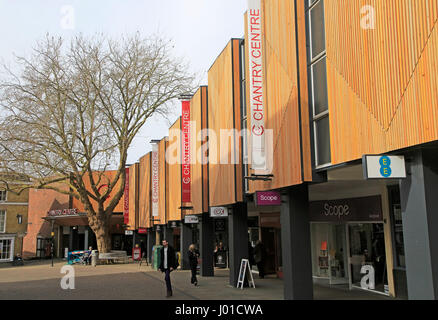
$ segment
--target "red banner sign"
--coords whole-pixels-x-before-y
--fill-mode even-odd
[[[182,143],[182,198],[182,202],[187,203],[191,202],[191,164],[190,135],[190,101],[182,101],[182,136],[183,134]]]
[[[125,169],[126,175],[125,187],[124,192],[124,223],[126,226],[129,222],[129,168],[127,168]]]
[[[152,216],[154,217],[158,217],[159,215],[159,157],[158,152],[159,150],[157,141],[152,144]]]
[[[251,161],[252,169],[257,170],[266,170],[265,141],[265,114],[263,96],[263,68],[262,29],[261,4],[260,0],[248,0],[248,17],[249,59],[249,75],[250,97],[251,123]]]

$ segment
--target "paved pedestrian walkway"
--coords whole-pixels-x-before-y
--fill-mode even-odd
[[[107,300],[120,299],[129,299],[160,300],[165,299],[165,292],[164,275],[144,264],[141,266],[137,263],[91,266],[75,265],[75,290],[63,290],[60,286],[61,278],[65,275],[60,272],[66,262],[58,259],[52,268],[50,261],[46,263],[30,264],[20,267],[1,268],[0,273],[0,299],[74,299],[103,299]],[[229,269],[215,269],[215,277],[204,277],[198,276],[198,287],[190,283],[190,271],[182,270],[172,272],[171,276],[174,294],[170,299],[181,300],[283,300],[283,281],[272,276],[261,279],[254,275],[256,288],[237,289],[229,284]],[[314,285],[314,298],[318,300],[390,300],[391,298],[358,290],[351,291],[338,288],[331,288]]]

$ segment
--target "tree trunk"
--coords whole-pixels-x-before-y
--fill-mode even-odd
[[[107,253],[111,251],[111,236],[109,228],[109,224],[104,221],[97,221],[92,229],[96,236],[96,239],[99,253]]]

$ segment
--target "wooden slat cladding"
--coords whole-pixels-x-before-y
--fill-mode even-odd
[[[228,205],[242,200],[242,178],[236,179],[236,174],[241,176],[241,163],[239,158],[240,150],[237,149],[240,144],[240,138],[231,132],[236,127],[240,130],[240,86],[239,39],[234,39],[230,41],[211,67],[208,73],[208,122],[209,128],[212,132],[209,137],[209,196],[210,206],[215,206]],[[238,162],[240,165],[234,165]],[[216,136],[216,140],[212,135]]]
[[[133,230],[138,229],[139,200],[138,184],[139,182],[139,163],[135,163],[129,167],[129,223],[128,221],[129,226],[128,230]]]
[[[309,135],[307,85],[306,68],[302,68],[304,72],[300,79],[305,86],[301,90],[301,98],[304,122],[300,123],[300,111],[299,104],[296,36],[295,0],[264,0],[262,4],[262,34],[264,62],[263,75],[264,93],[263,97],[265,104],[265,125],[267,130],[273,130],[273,180],[268,182],[250,182],[250,193],[259,190],[270,190],[303,183],[301,163],[300,134],[300,124],[303,128],[305,145],[306,173],[306,178],[311,180],[310,155],[310,140]],[[305,46],[300,51],[300,63],[306,65],[305,35],[299,38],[300,44]],[[299,31],[304,32],[304,7],[300,5]],[[248,127],[251,127],[249,97],[247,103]],[[248,29],[245,33],[246,57],[248,57]],[[248,74],[249,68],[247,60],[246,70]],[[250,92],[247,88],[247,98]],[[249,144],[249,154],[251,149]]]
[[[205,114],[205,109],[206,87],[200,87],[192,98],[190,108],[191,113],[190,117],[191,121],[191,158],[192,162],[191,169],[191,192],[193,211],[190,213],[195,214],[200,214],[204,213],[203,198],[208,196],[204,189],[203,176],[203,170],[205,166],[202,163],[202,133],[202,129],[206,127],[203,124],[203,108]]]
[[[304,1],[299,0],[295,0],[296,8],[296,16],[298,52],[298,64],[299,68],[298,72],[299,76],[300,93],[301,131],[302,174],[303,181],[312,181],[312,167],[310,129],[310,121],[309,114],[310,106],[309,101],[307,56],[306,33],[305,4]]]
[[[181,192],[181,116],[171,127],[169,130],[168,147],[167,154],[168,152],[168,181],[169,185],[168,204],[168,221],[177,221],[181,220],[181,209],[178,209],[182,206],[181,199],[182,201]],[[160,182],[160,186],[162,185]]]
[[[139,165],[139,227],[143,228],[147,228],[152,226],[150,221],[151,209],[151,175],[150,171],[151,167],[151,153],[149,153],[144,156],[140,158]]]
[[[378,154],[432,141],[438,139],[438,6],[437,0],[324,0],[325,12],[327,58],[327,72],[330,124],[332,164],[336,164],[361,158],[363,154],[374,153]],[[365,5],[370,5],[374,10],[374,29],[363,29],[361,24],[370,12],[365,11],[361,17],[360,12]]]
[[[166,171],[167,169],[166,158],[165,154],[167,147],[167,138],[163,138],[158,144],[159,172],[158,170],[159,180],[159,206],[158,211],[159,217],[155,218],[160,220],[154,222],[155,225],[162,224],[167,224],[167,196],[166,191],[167,185],[166,180],[168,175]]]

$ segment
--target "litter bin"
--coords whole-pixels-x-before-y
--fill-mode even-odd
[[[92,266],[96,267],[97,263],[97,260],[98,254],[97,250],[92,250],[91,257],[91,262]]]
[[[22,266],[24,265],[23,260],[20,255],[18,255],[14,256],[14,258],[12,264],[14,266]]]
[[[161,255],[161,248],[164,246],[160,245],[155,245],[157,246],[153,246],[153,250],[152,265],[155,270],[159,270],[158,269],[160,263]]]

